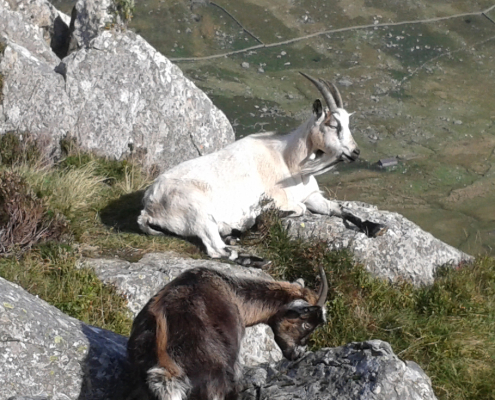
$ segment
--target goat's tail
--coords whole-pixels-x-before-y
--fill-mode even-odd
[[[169,355],[167,351],[168,337],[168,330],[166,317],[160,309],[158,302],[156,300],[150,307],[151,314],[154,315],[156,323],[156,351],[158,358],[158,365],[148,370],[147,375],[147,383],[150,390],[161,400],[184,400],[186,399],[191,387],[189,380],[185,375],[182,369]]]

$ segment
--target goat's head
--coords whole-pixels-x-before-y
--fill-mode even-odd
[[[317,80],[301,72],[301,74],[312,82],[318,89],[323,96],[329,109],[324,108],[320,100],[316,100],[313,105],[314,121],[309,128],[308,137],[308,154],[301,164],[301,173],[304,175],[319,175],[325,173],[341,162],[351,162],[356,160],[359,156],[360,152],[356,143],[353,138],[349,128],[349,120],[350,114],[343,108],[343,104],[341,96],[335,85],[322,79]]]
[[[325,272],[320,266],[321,284],[317,297],[313,292],[311,297],[318,299],[312,302],[302,299],[295,300],[283,307],[269,322],[274,334],[276,342],[281,349],[284,356],[290,360],[294,360],[302,356],[305,352],[307,343],[311,334],[317,326],[326,321],[326,313],[325,304],[328,291],[328,285]]]

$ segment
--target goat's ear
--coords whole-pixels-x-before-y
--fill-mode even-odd
[[[301,278],[300,278],[295,281],[294,282],[294,283],[299,285],[299,286],[303,288],[305,287],[305,283],[303,279]]]
[[[323,110],[322,104],[320,100],[318,99],[316,99],[313,104],[313,111],[316,115],[318,120],[321,117]]]

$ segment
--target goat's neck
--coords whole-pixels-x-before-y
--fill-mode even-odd
[[[300,165],[302,160],[309,156],[310,150],[309,135],[310,131],[314,124],[314,117],[312,117],[289,134],[282,137],[283,143],[283,157],[292,174],[297,174],[300,170]]]
[[[251,326],[260,323],[267,323],[269,319],[279,312],[284,306],[295,300],[305,298],[308,290],[302,288],[296,284],[291,284],[287,282],[273,282],[267,281],[265,285],[256,284],[251,288],[248,284],[236,293],[237,303],[239,310],[245,326]]]

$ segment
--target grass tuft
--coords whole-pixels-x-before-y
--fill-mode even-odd
[[[261,223],[261,233],[264,256],[273,261],[270,272],[278,278],[293,280],[302,277],[310,287],[316,287],[318,283],[317,265],[323,265],[327,275],[330,289],[327,302],[328,314],[328,323],[316,331],[312,338],[312,349],[340,346],[353,341],[379,339],[389,342],[397,355],[403,359],[416,361],[431,379],[436,395],[441,399],[495,399],[495,316],[495,259],[488,257],[480,257],[471,265],[464,265],[457,268],[446,267],[440,270],[433,286],[417,287],[402,281],[393,283],[374,277],[359,264],[354,262],[350,253],[346,250],[330,251],[326,243],[318,241],[304,242],[289,238],[276,212],[270,211],[263,216]]]
[[[41,152],[38,144],[34,138],[28,133],[22,133],[8,132],[0,136],[0,165],[11,166],[21,164],[28,164],[32,165],[38,163],[41,158]]]
[[[121,334],[128,335],[130,331],[131,321],[130,313],[126,306],[126,299],[119,295],[114,288],[103,284],[92,270],[76,268],[80,257],[72,247],[52,242],[38,246],[18,260],[14,258],[6,258],[0,259],[0,274],[3,278],[20,285],[32,294],[37,295],[44,300],[58,308],[65,313],[86,323],[108,329]]]

